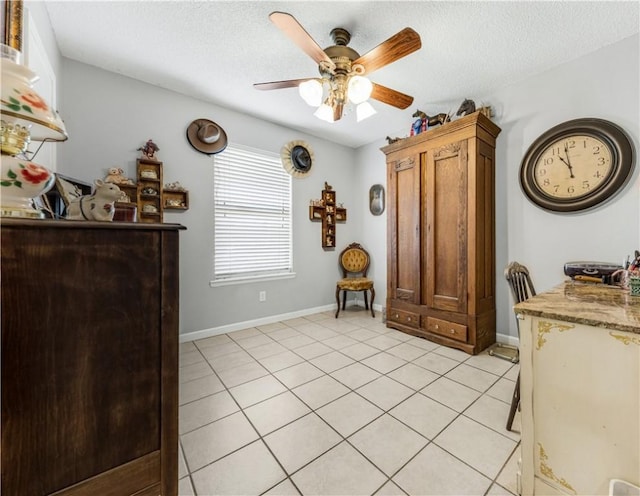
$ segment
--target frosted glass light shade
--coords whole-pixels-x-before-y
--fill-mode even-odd
[[[376,111],[370,103],[365,101],[357,105],[356,112],[357,122],[360,122],[365,119],[377,113]]]
[[[314,114],[316,117],[324,121],[332,123],[334,122],[333,113],[333,109],[328,104],[324,103],[316,110]]]
[[[318,107],[322,104],[323,89],[322,84],[318,81],[314,79],[301,83],[298,87],[300,95],[307,104],[314,107]]]
[[[348,85],[348,97],[351,102],[355,104],[359,104],[366,101],[370,97],[372,90],[372,84],[370,80],[365,77],[359,76],[354,76],[350,78]]]
[[[6,45],[2,45],[0,51],[2,72],[1,89],[1,119],[7,124],[18,125],[28,129],[31,141],[41,141],[45,140],[58,141],[65,141],[68,137],[64,124],[56,111],[49,106],[33,89],[33,85],[39,77],[27,67],[18,63],[20,53]]]

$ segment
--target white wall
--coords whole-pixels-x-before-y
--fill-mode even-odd
[[[375,299],[376,305],[386,306],[387,265],[386,260],[387,247],[386,243],[387,223],[387,187],[385,157],[379,148],[386,145],[386,141],[382,140],[364,147],[358,148],[356,156],[356,184],[355,195],[360,206],[359,210],[362,216],[358,223],[362,226],[361,243],[370,254],[371,262],[368,276],[374,280],[374,286],[376,293]],[[374,216],[369,209],[369,189],[375,184],[380,184],[384,186],[385,194],[385,209],[382,215]]]
[[[36,29],[46,53],[48,62],[53,70],[54,74],[59,75],[61,67],[61,56],[57,46],[55,35],[51,26],[47,10],[44,2],[40,0],[28,0],[24,2],[23,17],[23,51],[27,48],[28,41],[29,15],[35,24]],[[56,98],[59,101],[61,94],[59,87]]]
[[[133,176],[138,147],[151,137],[161,146],[160,157],[165,163],[165,182],[180,180],[190,191],[191,209],[185,213],[167,213],[164,221],[181,223],[189,229],[181,234],[181,333],[187,333],[333,303],[338,250],[326,252],[320,247],[320,226],[308,220],[307,207],[310,199],[319,197],[325,179],[336,188],[338,198],[348,209],[348,223],[337,225],[338,248],[359,240],[372,254],[370,274],[375,281],[377,304],[384,304],[386,296],[386,215],[372,216],[368,208],[368,191],[372,184],[386,184],[385,155],[378,149],[386,144],[383,139],[354,150],[87,65],[61,59],[62,114],[71,138],[59,147],[58,171],[88,181],[105,175],[105,168],[118,165]],[[508,289],[503,282],[502,268],[513,259],[530,266],[538,292],[564,281],[563,264],[571,260],[597,260],[617,262],[640,246],[638,169],[625,189],[612,202],[585,213],[556,215],[539,209],[522,196],[518,178],[520,162],[528,146],[546,129],[569,119],[591,116],[608,119],[624,127],[638,149],[640,101],[639,35],[630,38],[516,84],[485,95],[462,95],[493,106],[497,112],[494,119],[502,129],[496,149],[496,240],[498,333],[517,336]],[[210,118],[225,128],[232,142],[276,152],[289,140],[304,139],[315,149],[316,161],[311,176],[294,182],[294,280],[210,288],[212,247],[212,159],[192,150],[183,135],[191,120],[202,117]],[[430,114],[458,106],[458,102],[445,102],[437,108],[415,103]],[[267,290],[267,302],[258,304],[258,291]],[[406,128],[388,135],[406,135]]]
[[[150,137],[160,147],[159,158],[163,163],[164,182],[180,181],[189,191],[190,210],[178,213],[165,212],[165,222],[181,223],[188,228],[180,234],[180,333],[188,333],[330,304],[335,301],[335,283],[339,275],[337,257],[341,248],[355,239],[360,232],[359,220],[360,196],[355,191],[354,150],[138,81],[67,59],[63,59],[62,84],[63,88],[62,109],[70,139],[60,146],[58,169],[63,174],[88,181],[104,177],[108,167],[120,166],[129,177],[135,177],[136,150]],[[301,139],[307,141],[315,152],[315,162],[310,175],[293,181],[293,223],[294,269],[297,275],[294,279],[211,288],[213,247],[213,158],[197,152],[186,142],[186,127],[196,118],[209,118],[224,128],[231,142],[277,153],[286,142]],[[321,246],[321,225],[308,219],[309,200],[320,198],[325,180],[335,188],[338,200],[348,209],[348,221],[337,225],[337,249],[325,252]],[[267,290],[267,302],[258,303],[258,292]]]
[[[539,209],[524,197],[519,184],[519,170],[522,157],[532,142],[547,129],[566,120],[583,117],[597,117],[612,121],[624,128],[638,150],[640,96],[639,35],[635,36],[521,82],[486,95],[462,95],[459,102],[447,102],[439,108],[423,108],[429,114],[456,107],[465,96],[492,105],[497,111],[494,121],[503,129],[497,141],[496,158],[496,227],[497,333],[517,336],[511,298],[502,271],[509,261],[515,260],[529,266],[538,293],[564,281],[563,266],[566,261],[585,260],[620,262],[640,246],[639,227],[640,187],[638,165],[625,189],[610,202],[585,213],[555,214]],[[386,298],[385,277],[386,244],[384,223],[366,212],[361,223],[367,246],[374,247],[375,275],[380,303]],[[357,150],[357,180],[363,193],[370,185],[385,180],[385,156],[378,149],[386,143],[380,140]],[[406,129],[389,135],[406,136]]]

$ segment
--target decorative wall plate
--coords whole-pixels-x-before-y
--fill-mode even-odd
[[[375,184],[370,188],[369,193],[369,204],[370,212],[375,216],[379,216],[384,212],[385,208],[385,194],[384,187],[380,184]]]
[[[295,141],[292,141],[283,146],[281,150],[281,157],[283,168],[292,176],[296,178],[306,177],[309,173],[313,164],[314,154],[309,144],[300,140]]]

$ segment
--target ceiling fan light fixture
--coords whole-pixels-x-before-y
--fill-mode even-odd
[[[300,84],[298,88],[299,89],[299,93],[303,100],[309,105],[315,107],[319,107],[322,102],[323,90],[323,86],[319,81],[315,79],[311,79]]]
[[[357,120],[360,121],[376,113],[375,109],[369,104],[363,105],[370,98],[401,109],[406,109],[413,101],[413,97],[371,82],[365,75],[369,76],[373,72],[412,53],[421,48],[421,40],[419,34],[408,26],[363,55],[348,46],[351,36],[349,32],[342,28],[335,28],[330,33],[335,45],[322,49],[318,44],[292,15],[285,12],[275,11],[268,16],[270,20],[305,53],[317,63],[321,78],[294,79],[253,84],[256,89],[267,90],[298,87],[299,93],[306,103],[317,108],[314,115],[327,122],[335,122],[342,118],[350,104],[356,105]],[[323,95],[319,95],[321,87]]]
[[[377,113],[373,106],[369,102],[365,101],[357,105],[356,110],[356,117],[358,123],[365,119]]]
[[[333,111],[332,107],[325,102],[321,105],[318,108],[314,114],[317,118],[330,123],[334,123],[334,118]]]
[[[373,86],[370,80],[365,77],[356,75],[350,78],[348,84],[348,99],[356,105],[365,102],[371,95]]]

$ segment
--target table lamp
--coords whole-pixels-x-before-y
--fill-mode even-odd
[[[0,216],[8,217],[44,218],[43,212],[34,207],[34,199],[46,193],[55,183],[55,176],[50,170],[29,160],[25,154],[30,141],[65,141],[68,137],[63,123],[58,115],[38,94],[32,87],[39,77],[26,66],[21,64],[21,52],[3,43],[0,47],[1,74],[0,137],[1,164],[0,171]]]

